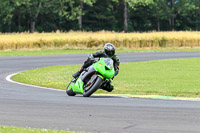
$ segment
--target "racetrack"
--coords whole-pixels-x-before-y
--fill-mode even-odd
[[[0,57],[0,125],[17,126],[23,127],[40,128],[54,129],[75,131],[94,132],[108,132],[119,133],[126,132],[135,133],[139,132],[146,133],[160,133],[164,132],[175,133],[181,132],[182,133],[186,132],[199,133],[200,129],[200,102],[196,101],[182,101],[166,100],[146,99],[128,98],[104,96],[93,96],[88,98],[84,98],[80,96],[72,97],[68,97],[64,92],[60,91],[47,90],[39,88],[24,86],[8,82],[5,78],[7,75],[21,71],[42,67],[56,65],[81,64],[86,57],[86,53],[81,55],[66,55],[34,56],[12,57]],[[141,61],[165,59],[178,58],[200,58],[200,52],[155,52],[151,53],[135,53],[119,54],[121,62],[128,62]]]

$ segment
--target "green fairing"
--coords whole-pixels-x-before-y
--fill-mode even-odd
[[[99,73],[98,75],[101,79],[105,80],[103,79],[107,80],[111,79],[114,76],[115,72],[113,66],[113,64],[112,63],[114,62],[111,62],[112,65],[110,65],[108,64],[107,66],[108,61],[107,64],[104,59],[102,57],[99,61],[93,64],[94,69]],[[71,83],[68,88],[68,90],[72,89],[74,93],[78,94],[82,94],[84,93],[84,89],[83,87],[84,83],[81,79],[80,77],[79,77],[76,82],[71,82]]]
[[[73,87],[75,83],[73,82],[72,81],[68,87],[68,90],[72,89],[72,87]]]
[[[115,72],[113,68],[109,69],[111,70],[106,70],[105,66],[107,66],[102,57],[98,62],[94,63],[93,66],[95,69],[97,71],[103,75],[106,79],[111,79],[114,75]]]
[[[79,77],[77,81],[76,82],[73,87],[73,91],[77,94],[83,94],[84,90],[83,88],[83,84],[84,84],[80,77]]]

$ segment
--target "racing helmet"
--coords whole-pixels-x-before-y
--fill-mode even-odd
[[[114,45],[110,43],[106,43],[104,47],[104,51],[107,56],[112,57],[115,53],[115,46]]]

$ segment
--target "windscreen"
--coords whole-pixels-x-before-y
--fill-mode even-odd
[[[110,58],[104,58],[104,62],[106,63],[107,67],[111,69],[112,67],[113,69],[113,60]]]

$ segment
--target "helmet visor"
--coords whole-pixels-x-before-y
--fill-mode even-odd
[[[115,54],[115,51],[105,51],[108,56],[111,57]]]

